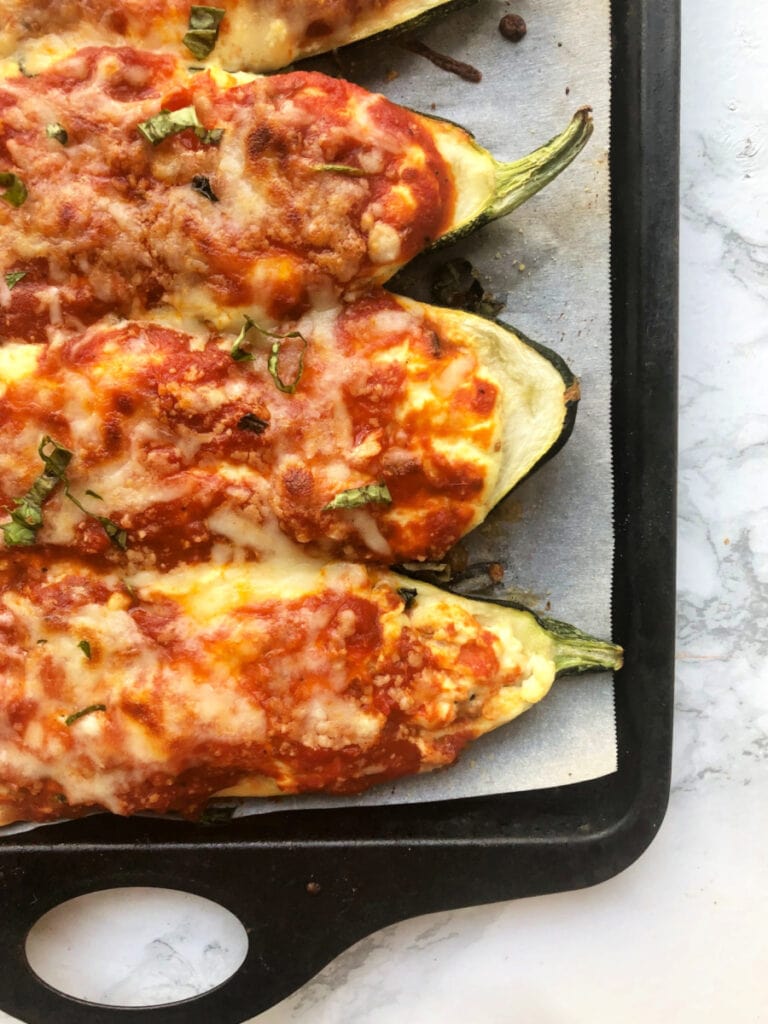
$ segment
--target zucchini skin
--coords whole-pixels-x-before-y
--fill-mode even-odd
[[[476,231],[492,221],[507,215],[559,176],[575,159],[586,145],[594,130],[590,107],[584,106],[577,110],[565,130],[525,157],[508,163],[499,162],[485,149],[476,142],[473,135],[462,126],[447,119],[421,115],[427,119],[461,130],[467,137],[467,144],[477,151],[478,159],[491,162],[495,173],[495,185],[476,215],[450,229],[432,242],[426,251],[431,251],[448,246]],[[457,192],[461,193],[461,181],[457,180]]]
[[[513,337],[545,359],[559,375],[563,381],[564,393],[564,413],[561,428],[557,437],[536,460],[525,473],[515,478],[486,511],[486,516],[503,502],[513,491],[560,451],[568,441],[574,428],[580,399],[580,382],[567,363],[556,351],[532,339],[512,325],[498,318],[483,317],[477,314],[464,313],[467,323],[467,333],[471,335],[471,322],[475,320],[493,325]],[[417,304],[429,310],[432,317],[439,322],[441,309],[454,316],[462,312],[452,308],[433,305]]]
[[[444,16],[477,5],[478,0],[443,0],[443,2],[402,22],[398,22],[390,26],[377,31],[371,35],[344,45],[342,49],[347,50],[362,43],[372,43],[389,41],[410,33],[425,30]]]
[[[501,320],[497,319],[493,322],[517,335],[522,341],[548,360],[561,376],[566,388],[566,410],[561,432],[556,440],[523,477],[518,480],[506,493],[499,503],[547,462],[560,452],[570,438],[574,428],[581,394],[579,381],[563,358],[554,350],[530,338],[515,328]]]

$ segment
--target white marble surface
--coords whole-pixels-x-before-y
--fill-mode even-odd
[[[668,814],[659,836],[643,857],[622,875],[590,890],[436,915],[407,922],[370,937],[336,960],[300,992],[257,1019],[260,1024],[401,1024],[402,1020],[447,1024],[579,1024],[586,1021],[637,1024],[666,1019],[681,1024],[750,1024],[768,1020],[768,770],[768,671],[765,664],[768,567],[768,234],[768,5],[752,0],[684,0],[681,262],[681,401],[679,517],[679,635],[673,789]]]

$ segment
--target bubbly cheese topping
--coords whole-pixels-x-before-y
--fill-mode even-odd
[[[66,472],[69,494],[62,482],[47,499],[36,542],[166,568],[183,561],[207,561],[218,544],[262,560],[274,555],[276,532],[329,553],[394,562],[439,557],[484,515],[498,472],[502,405],[490,368],[480,365],[470,340],[445,338],[416,305],[406,310],[396,298],[378,291],[363,302],[280,326],[283,341],[252,328],[238,350],[249,358],[233,360],[234,336],[208,337],[149,322],[105,324],[75,335],[61,333],[45,346],[8,344],[0,349],[0,506],[12,508],[45,469],[38,450],[44,436],[73,454]],[[98,517],[107,517],[127,534],[127,552],[115,547]],[[267,363],[274,343],[280,348],[276,374],[295,385],[294,393],[280,391]],[[341,494],[356,490],[364,493],[348,507],[328,508]],[[366,500],[365,489],[386,487],[390,500]]]
[[[453,167],[464,170],[474,194],[487,194],[487,169],[466,170],[462,131],[438,127],[350,84],[307,73],[261,79],[215,67],[196,73],[179,49],[190,7],[172,0],[83,0],[46,4],[9,0],[0,14],[0,55],[17,48],[0,73],[0,418],[0,684],[0,821],[74,816],[95,809],[197,812],[214,793],[346,792],[451,763],[468,741],[509,720],[545,695],[555,675],[547,634],[515,617],[340,558],[388,562],[437,558],[485,515],[515,461],[504,427],[514,389],[495,349],[414,303],[385,295],[376,286],[474,207],[456,202]],[[277,0],[228,0],[214,56],[225,68],[268,67],[374,30],[383,18],[404,18],[438,4],[411,0],[328,0],[310,5]],[[133,40],[163,52],[70,47]]]
[[[0,817],[59,817],[101,806],[122,814],[141,809],[197,811],[209,795],[254,777],[269,779],[280,792],[321,790],[351,792],[376,782],[450,763],[469,740],[515,716],[546,693],[554,676],[552,662],[525,650],[510,618],[482,624],[468,602],[422,585],[407,610],[397,577],[351,564],[318,565],[302,558],[285,571],[244,566],[190,565],[168,573],[145,571],[126,578],[65,558],[54,563],[33,555],[20,562],[0,561],[0,664],[3,682],[3,714],[0,720]]]
[[[213,48],[207,57],[191,51],[183,42],[189,26],[190,5],[188,0],[61,0],[43,5],[37,0],[4,0],[0,20],[0,58],[16,52],[24,58],[25,67],[34,72],[50,54],[100,43],[118,45],[124,42],[154,50],[167,51],[195,63],[215,61],[228,69],[275,70],[305,56],[329,50],[389,28],[440,6],[447,0],[269,0],[217,0],[216,7],[225,12]]]
[[[92,322],[107,312],[138,317],[161,306],[226,328],[247,311],[269,324],[328,305],[390,275],[450,225],[455,191],[452,170],[434,145],[427,121],[349,83],[305,72],[248,81],[207,71],[191,74],[185,63],[172,57],[126,49],[86,48],[30,78],[20,74],[0,80],[0,171],[16,176],[28,192],[21,206],[0,201],[0,276],[24,274],[13,287],[0,293],[0,332],[5,339],[44,340],[52,327]],[[190,127],[149,142],[138,128],[158,117],[172,119],[179,110],[199,121],[199,132]]]

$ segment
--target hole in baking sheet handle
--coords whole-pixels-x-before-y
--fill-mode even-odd
[[[63,902],[40,917],[27,934],[25,949],[27,961],[35,975],[54,991],[84,1002],[111,1007],[154,1007],[192,1000],[226,983],[244,963],[248,950],[248,936],[239,918],[218,904],[187,892],[163,888],[131,887],[92,892]]]

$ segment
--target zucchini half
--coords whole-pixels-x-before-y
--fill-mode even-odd
[[[620,646],[597,638],[568,623],[539,615],[523,605],[480,598],[465,598],[431,585],[392,573],[368,571],[368,576],[376,588],[391,588],[404,600],[399,628],[409,627],[431,631],[434,623],[457,624],[466,613],[508,653],[513,651],[525,667],[522,679],[513,685],[498,686],[497,681],[479,673],[472,688],[460,698],[452,690],[452,680],[445,685],[446,699],[454,699],[456,716],[450,725],[412,730],[412,734],[421,751],[421,761],[416,772],[424,773],[453,764],[465,745],[517,718],[548,694],[555,680],[564,676],[596,672],[621,670],[624,652]],[[214,797],[271,797],[302,791],[266,775],[249,775]],[[334,787],[337,792],[356,792],[384,779],[372,775],[358,785],[350,778],[345,785]],[[435,640],[439,645],[441,634],[435,629]]]
[[[195,818],[211,796],[315,792],[355,793],[380,783],[450,765],[472,740],[511,721],[546,696],[558,674],[620,668],[622,650],[561,623],[540,619],[528,610],[464,598],[370,566],[281,555],[260,563],[203,561],[166,572],[103,566],[47,552],[0,560],[0,590],[5,610],[1,652],[7,661],[0,710],[0,823],[76,816],[101,807],[122,814],[175,810]],[[37,728],[13,729],[21,706]],[[60,685],[54,693],[45,684],[53,672]]]
[[[167,535],[173,515],[183,522],[193,494],[199,544],[215,538],[262,555],[274,550],[277,534],[337,557],[371,560],[384,564],[439,558],[482,520],[513,487],[565,443],[574,423],[580,387],[567,366],[555,353],[522,337],[506,325],[458,310],[435,307],[378,291],[353,304],[283,324],[271,337],[253,329],[239,338],[187,332],[179,322],[102,322],[83,334],[55,339],[47,347],[7,342],[0,350],[0,393],[7,409],[17,410],[0,432],[0,503],[11,508],[43,471],[41,445],[56,415],[57,434],[44,448],[71,450],[65,478],[74,495],[99,494],[100,507],[87,509],[71,501],[63,485],[46,492],[43,524],[19,540],[13,518],[0,524],[7,545],[44,544],[117,554],[94,515],[109,515],[126,531],[125,547],[135,556],[150,552],[168,566],[181,556]],[[118,424],[122,443],[104,448],[103,423]],[[170,480],[164,454],[170,443],[180,455]],[[145,442],[137,449],[127,441],[139,431]],[[125,394],[138,396],[126,409],[120,401]],[[24,431],[13,431],[24,410]],[[289,348],[281,356],[281,337]]]

